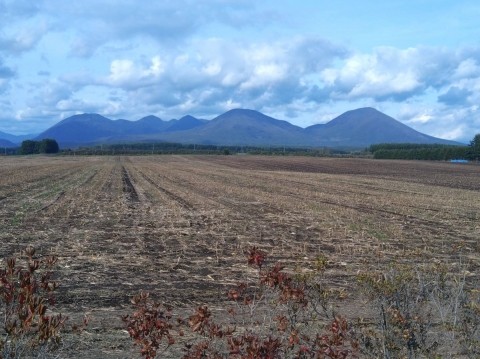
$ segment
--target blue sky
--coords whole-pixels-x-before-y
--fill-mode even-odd
[[[402,0],[376,1],[340,0],[332,1],[178,0],[174,1],[86,0],[75,2],[60,0],[0,0],[0,131],[16,134],[38,133],[66,117],[83,112],[96,112],[113,119],[123,118],[133,121],[151,113],[167,120],[188,114],[209,119],[232,108],[250,108],[303,127],[325,122],[350,109],[372,106],[422,132],[435,136],[467,142],[480,130],[480,2],[471,0]]]

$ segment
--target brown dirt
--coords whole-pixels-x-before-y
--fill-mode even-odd
[[[344,307],[347,312],[352,305],[356,305],[355,276],[358,271],[382,267],[393,261],[422,261],[443,260],[455,265],[462,253],[472,273],[478,273],[480,261],[478,240],[480,232],[480,166],[448,163],[293,157],[229,156],[147,156],[141,157],[0,157],[0,254],[2,258],[19,254],[26,245],[34,245],[42,255],[54,254],[59,257],[58,278],[61,284],[58,295],[59,309],[75,318],[86,311],[92,315],[92,323],[85,333],[66,350],[68,358],[121,358],[134,357],[131,344],[119,318],[129,310],[129,299],[140,290],[149,291],[157,298],[184,310],[200,303],[221,307],[226,289],[237,281],[255,275],[246,265],[243,253],[248,246],[256,245],[265,250],[273,261],[280,260],[292,269],[297,266],[308,268],[320,253],[330,259],[327,276],[331,286],[348,290],[351,295]]]

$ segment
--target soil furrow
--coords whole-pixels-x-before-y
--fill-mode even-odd
[[[137,203],[140,202],[138,194],[135,188],[132,183],[129,175],[125,167],[122,166],[122,175],[123,187],[123,191],[126,197],[129,202]]]
[[[186,200],[163,187],[158,183],[139,170],[137,170],[140,175],[148,182],[153,186],[159,191],[166,195],[181,206],[182,207],[188,210],[194,210],[194,206]]]

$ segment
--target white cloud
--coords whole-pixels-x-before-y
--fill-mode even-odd
[[[418,131],[437,137],[469,143],[468,142],[473,138],[474,134],[479,132],[480,126],[480,112],[478,106],[463,107],[461,108],[442,105],[432,106],[427,107],[424,105],[416,103],[411,104],[401,104],[402,108],[398,111],[399,115],[397,119],[401,120]]]
[[[163,62],[159,56],[156,56],[151,59],[149,64],[135,64],[134,60],[126,59],[117,59],[112,61],[110,65],[110,73],[105,80],[98,80],[99,84],[104,84],[115,87],[120,87],[129,89],[141,87],[150,85],[155,82],[158,81],[165,70]]]
[[[351,55],[343,62],[334,67],[325,68],[320,75],[323,84],[315,89],[312,98],[354,101],[360,99],[372,99],[378,102],[391,101],[404,101],[424,96],[429,97],[432,91],[437,93],[438,100],[449,104],[467,102],[473,100],[471,90],[480,84],[480,69],[477,64],[480,58],[478,51],[459,49],[455,51],[438,48],[431,48],[423,47],[403,49],[398,49],[391,47],[381,47],[376,49],[370,54],[359,53]]]
[[[251,73],[248,79],[239,86],[241,90],[248,90],[253,88],[274,86],[275,83],[280,81],[284,79],[287,74],[287,69],[285,65],[283,65],[272,63],[261,63],[252,67]]]
[[[480,75],[480,67],[478,64],[479,60],[471,58],[467,58],[467,59],[460,61],[460,62],[454,72],[453,79],[457,80],[458,79],[462,79],[474,77],[479,77]]]
[[[136,70],[133,61],[129,60],[115,60],[111,63],[110,70],[110,74],[108,78],[112,84],[116,85],[120,85],[131,81],[135,79],[139,75]]]
[[[315,67],[311,63],[312,59],[300,60],[299,45],[304,46],[309,43],[307,39],[277,42],[272,44],[256,43],[233,46],[231,42],[214,38],[202,41],[196,40],[191,42],[188,47],[172,50],[168,52],[160,51],[148,60],[127,58],[114,60],[110,63],[108,76],[98,76],[92,82],[98,85],[121,89],[129,93],[129,97],[141,97],[148,103],[157,103],[168,107],[181,105],[182,101],[188,101],[188,109],[195,105],[202,106],[207,103],[213,106],[228,101],[245,105],[262,107],[275,102],[289,101],[300,96],[307,87],[308,77],[315,73]],[[321,63],[328,64],[344,52],[326,42],[322,42],[328,48],[322,51]],[[83,77],[68,77],[71,82],[86,85]],[[315,51],[319,51],[318,40],[312,40],[317,46]]]
[[[212,62],[207,64],[202,68],[202,72],[203,72],[208,76],[215,76],[221,73],[222,70],[221,65],[215,62]]]
[[[408,121],[406,122],[415,124],[416,123],[425,124],[432,120],[433,118],[433,116],[431,114],[427,113],[423,112],[425,113],[420,113],[416,115],[411,119]]]
[[[386,98],[403,98],[411,96],[414,93],[427,87],[423,80],[421,72],[417,60],[418,54],[416,49],[401,50],[389,48],[379,48],[372,54],[355,54],[347,59],[344,64],[337,68],[327,68],[322,73],[322,78],[326,85],[337,98],[344,98],[353,99],[365,97],[370,97],[379,99]]]
[[[452,129],[445,131],[439,130],[441,131],[436,131],[437,136],[444,139],[451,140],[463,139],[467,137],[469,135],[466,131],[466,129],[464,125],[460,125],[460,126],[455,127]]]

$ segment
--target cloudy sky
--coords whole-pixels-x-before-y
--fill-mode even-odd
[[[38,133],[64,118],[78,113],[93,112],[115,119],[136,120],[151,113],[165,119],[178,118],[186,114],[208,119],[233,108],[250,108],[303,127],[328,121],[345,111],[359,107],[372,106],[418,130],[434,136],[468,142],[480,128],[480,2],[476,0],[202,0],[149,1],[129,0],[88,0],[76,1],[54,0],[0,0],[0,131],[16,134]]]

